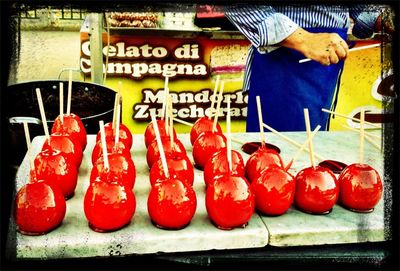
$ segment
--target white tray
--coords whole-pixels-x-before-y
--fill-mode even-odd
[[[238,228],[228,231],[220,230],[213,225],[208,217],[205,206],[205,189],[202,171],[195,169],[195,176],[194,187],[197,197],[197,210],[191,222],[186,228],[179,230],[165,230],[157,228],[151,223],[147,210],[147,197],[150,189],[149,172],[146,160],[146,152],[143,135],[134,135],[131,152],[136,168],[137,173],[134,191],[137,204],[135,213],[129,225],[118,231],[107,233],[98,233],[90,229],[83,210],[83,199],[88,186],[91,167],[91,154],[95,141],[95,135],[88,135],[88,142],[79,172],[78,182],[74,197],[67,201],[67,210],[66,215],[61,226],[51,232],[41,236],[26,236],[19,233],[16,234],[16,258],[62,258],[87,257],[138,254],[144,254],[162,252],[202,251],[202,250],[248,248],[262,247],[268,244],[268,232],[259,215],[255,213],[245,228]],[[17,173],[16,182],[17,190],[26,183],[29,170],[27,157],[25,157]],[[193,162],[191,147],[188,134],[177,135],[187,148],[188,156]],[[32,143],[34,155],[38,153],[44,141],[44,136],[38,136],[33,139]]]

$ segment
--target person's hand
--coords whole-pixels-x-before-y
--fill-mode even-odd
[[[290,48],[294,49],[304,54],[304,56],[325,65],[335,64],[339,62],[339,60],[344,59],[347,57],[349,50],[347,43],[338,34],[334,33],[312,33],[305,30],[299,27],[297,30],[280,43],[282,44],[280,45]]]

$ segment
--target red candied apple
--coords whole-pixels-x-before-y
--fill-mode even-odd
[[[127,148],[131,149],[133,141],[133,138],[131,133],[128,127],[120,122],[119,127],[119,141],[123,141]],[[112,126],[112,122],[109,122],[104,125],[105,137],[107,142],[111,137],[115,140],[115,132]],[[96,138],[96,142],[100,141],[101,137],[100,130],[97,134]]]
[[[368,164],[355,163],[347,166],[338,178],[340,194],[339,195],[339,202],[348,209],[359,212],[368,212],[373,211],[373,209],[382,197],[383,185],[378,172]]]
[[[52,187],[42,180],[35,180],[26,184],[20,189],[16,195],[15,202],[14,217],[19,232],[26,235],[40,235],[45,234],[58,227],[62,222],[65,216],[66,210],[66,202],[62,193],[58,188],[53,189]],[[31,171],[31,176],[34,175]]]
[[[210,157],[216,152],[221,149],[226,147],[226,138],[223,134],[217,133],[207,132],[203,132],[196,140],[193,145],[193,157],[195,164],[195,166],[202,170]]]
[[[204,179],[206,186],[213,181],[216,176],[223,175],[229,172],[229,167],[227,155],[227,148],[223,148],[213,154],[210,159],[208,159],[204,167]],[[240,153],[232,149],[232,169],[230,172],[231,175],[245,177],[245,168],[243,159]]]
[[[170,178],[174,178],[186,183],[192,186],[194,181],[194,171],[193,166],[191,162],[185,153],[173,152],[166,155],[166,160],[168,169],[170,176]],[[158,181],[166,179],[163,168],[161,157],[157,162],[153,163],[152,167],[151,167],[149,176],[152,187]]]
[[[56,132],[64,132],[75,138],[80,144],[83,152],[85,150],[87,143],[87,135],[86,130],[80,117],[75,114],[71,113],[69,114],[64,114],[63,117],[63,122],[61,122],[60,114],[56,119],[55,118],[51,131],[52,134]]]
[[[131,158],[126,156],[119,153],[109,153],[107,157],[108,157],[109,168],[106,170],[104,167],[104,155],[100,156],[94,165],[91,171],[90,178],[90,183],[94,182],[99,175],[101,179],[119,179],[121,183],[131,190],[133,189],[135,182],[136,175],[136,171],[134,163]],[[104,175],[111,175],[109,176],[102,176]]]
[[[83,153],[80,145],[72,141],[70,136],[68,135],[62,134],[58,132],[54,132],[56,133],[50,135],[49,140],[45,140],[44,144],[43,145],[42,150],[49,149],[49,148],[60,152],[75,164],[76,168],[79,168],[81,164],[83,156]]]
[[[43,180],[52,187],[58,187],[66,199],[71,198],[74,194],[75,189],[77,184],[78,175],[78,171],[73,162],[67,159],[61,152],[50,149],[47,149],[42,151],[35,157],[34,162],[34,170],[38,180]]]
[[[295,177],[296,186],[295,197],[295,203],[297,207],[305,212],[316,214],[324,214],[329,213],[338,200],[339,194],[339,184],[333,172],[326,168],[319,166],[303,168]]]
[[[177,230],[185,227],[189,224],[195,213],[197,205],[197,201],[195,192],[192,186],[175,178],[168,178],[155,183],[151,188],[147,201],[148,213],[153,223],[160,228]]]
[[[88,185],[89,186],[84,197],[84,212],[91,229],[98,232],[108,232],[120,229],[129,224],[136,210],[136,200],[133,191],[125,186],[118,180],[109,175],[102,175]],[[101,179],[101,177],[110,177],[112,178]]]
[[[169,154],[177,152],[186,155],[186,150],[184,146],[180,140],[176,139],[174,139],[174,143],[172,145],[169,136],[162,136],[161,139],[162,144],[165,155],[168,156]],[[152,165],[160,159],[160,153],[158,148],[158,144],[156,139],[154,139],[152,143],[148,146],[146,154],[146,158],[149,169],[151,169]]]
[[[293,176],[282,168],[275,165],[272,165],[261,172],[261,176],[256,180],[251,183],[251,188],[254,194],[255,200],[255,206],[257,210],[263,214],[268,215],[276,216],[284,214],[291,206],[294,200],[296,186],[294,176]]]
[[[218,176],[212,183],[207,186],[205,199],[206,203],[206,208],[208,215],[213,223],[219,228],[225,230],[229,230],[238,227],[245,227],[253,215],[255,208],[255,200],[249,184],[246,179],[240,176],[233,176],[229,174]]]
[[[201,133],[204,132],[212,132],[213,122],[215,121],[211,118],[210,120],[208,117],[202,117],[198,119],[197,120],[193,125],[190,131],[190,141],[192,145],[193,145],[196,140]],[[222,130],[218,122],[216,125],[216,131],[214,132],[221,133],[222,135]]]
[[[106,141],[106,143],[107,153],[111,153],[116,152],[114,153],[119,153],[127,157],[131,158],[130,148],[127,147],[124,142],[120,141],[119,140],[117,145],[115,145],[115,140],[110,138],[110,139]],[[102,144],[101,140],[97,141],[93,149],[92,154],[92,165],[94,165],[99,158],[99,157],[103,155]]]
[[[155,132],[154,129],[153,124],[151,121],[146,128],[144,135],[146,149],[156,138]],[[160,137],[169,136],[169,135],[165,129],[165,120],[161,119],[157,119],[157,125],[159,130],[160,136]],[[174,139],[178,138],[176,133],[175,128],[173,128],[173,131]]]
[[[276,165],[282,168],[284,167],[284,165],[281,157],[277,151],[273,149],[267,148],[264,146],[262,146],[255,151],[255,152],[251,154],[246,163],[245,174],[247,180],[251,183],[257,179],[261,175],[261,171],[268,167],[272,165]]]

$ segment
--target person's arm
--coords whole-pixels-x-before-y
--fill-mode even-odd
[[[279,44],[283,40],[293,33],[299,26],[289,18],[283,14],[276,12],[273,7],[265,5],[231,5],[226,7],[225,8],[225,15],[252,44],[256,48],[261,52],[268,51]]]
[[[270,6],[258,5],[254,6],[231,6],[226,8],[225,15],[250,41],[260,52],[271,46],[284,46],[299,51],[306,57],[319,62],[324,65],[328,65],[332,63],[336,63],[341,59],[347,58],[348,50],[347,43],[338,35],[334,33],[312,33],[307,31],[300,27],[284,14],[278,13]]]

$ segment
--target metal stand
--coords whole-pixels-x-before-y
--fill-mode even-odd
[[[90,48],[91,72],[91,78],[93,83],[103,84],[103,67],[102,44],[102,40],[103,18],[103,14],[99,13],[88,13],[89,28]]]

